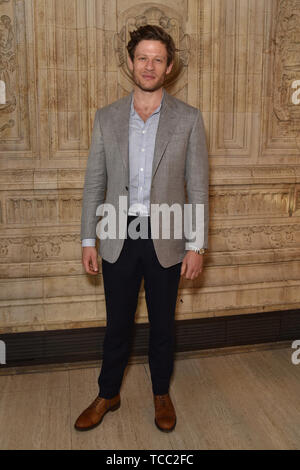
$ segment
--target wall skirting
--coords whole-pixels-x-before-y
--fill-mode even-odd
[[[194,351],[264,343],[272,343],[300,339],[300,309],[292,310],[278,311],[200,319],[184,320],[175,321],[176,337],[176,352]],[[0,340],[4,341],[6,346],[6,364],[1,364],[0,369],[12,367],[87,361],[102,359],[102,350],[105,331],[105,326],[96,328],[91,328],[64,330],[56,330],[20,333],[0,334]],[[149,324],[136,324],[133,330],[133,337],[131,353],[131,357],[145,356],[148,352]]]

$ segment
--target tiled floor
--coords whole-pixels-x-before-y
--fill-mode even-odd
[[[177,424],[174,432],[166,434],[159,431],[154,424],[154,410],[149,369],[148,364],[132,364],[127,367],[121,391],[121,407],[115,413],[107,413],[100,425],[91,431],[80,433],[73,428],[75,420],[98,394],[97,379],[101,367],[55,371],[44,372],[18,375],[0,376],[0,449],[7,449],[152,449],[300,449],[300,367],[291,363],[292,349],[286,348],[210,357],[198,357],[176,361],[170,391],[177,415]]]

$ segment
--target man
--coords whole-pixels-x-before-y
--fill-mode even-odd
[[[99,206],[104,203],[120,210],[120,196],[128,198],[125,233],[124,237],[104,237],[100,239],[100,251],[106,304],[107,322],[102,367],[98,381],[99,395],[76,421],[75,428],[80,431],[91,429],[100,424],[107,411],[114,411],[120,407],[120,389],[124,371],[128,361],[130,342],[140,286],[143,278],[150,327],[149,350],[149,362],[155,411],[155,424],[161,431],[168,432],[173,430],[176,424],[176,413],[169,394],[169,384],[173,369],[174,333],[174,315],[180,275],[193,280],[203,271],[203,251],[207,247],[208,229],[208,161],[203,120],[199,110],[169,95],[163,88],[165,78],[172,70],[175,52],[175,46],[171,37],[159,26],[146,25],[133,32],[127,47],[129,53],[128,64],[133,76],[134,88],[131,94],[97,111],[94,124],[91,147],[87,165],[83,198],[81,236],[83,247],[82,259],[86,272],[94,275],[98,273],[97,252],[95,245]],[[194,218],[197,204],[205,208],[202,247],[184,237],[178,238],[172,232],[176,225],[173,218],[170,222],[171,229],[169,238],[163,238],[161,232],[155,237],[150,234],[156,229],[154,222],[154,205],[165,204],[169,207],[176,203],[182,209],[185,203],[185,182],[188,199]],[[132,238],[131,226],[148,228],[148,237]],[[116,234],[122,233],[120,219],[116,219]],[[190,229],[199,228],[193,219]]]

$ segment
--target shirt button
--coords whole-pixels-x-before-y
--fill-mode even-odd
[[[140,171],[143,172],[143,168],[141,168]]]
[[[147,132],[144,130],[141,132],[144,134]]]
[[[140,150],[143,152],[146,150],[143,148]]]

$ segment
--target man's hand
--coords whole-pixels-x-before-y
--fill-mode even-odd
[[[98,274],[98,266],[97,255],[97,251],[96,247],[83,247],[82,252],[82,262],[85,269],[86,273],[95,275]]]
[[[203,259],[204,255],[203,254],[199,254],[193,251],[189,250],[185,256],[182,263],[181,271],[181,275],[185,274],[185,278],[187,279],[191,279],[193,280],[197,278],[200,273],[202,273],[203,269]]]

